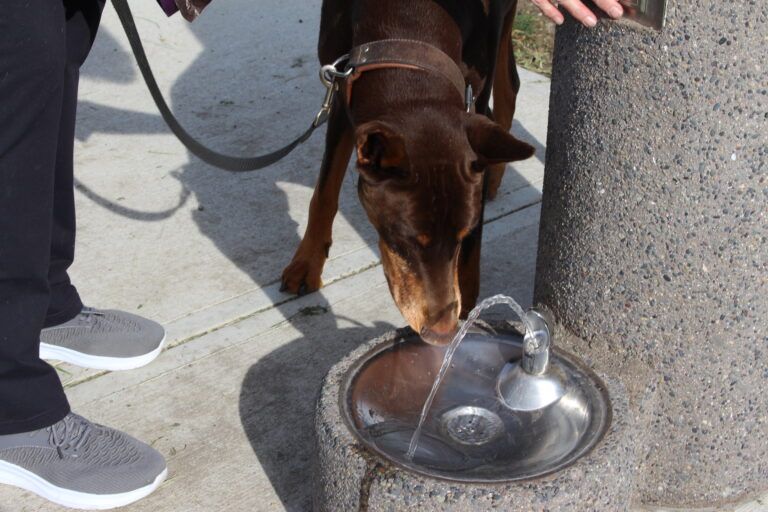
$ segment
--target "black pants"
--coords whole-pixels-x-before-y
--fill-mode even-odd
[[[82,303],[67,274],[74,256],[75,224],[73,185],[73,150],[79,69],[90,49],[100,20],[104,0],[3,0],[0,9],[0,435],[30,431],[53,424],[69,413],[69,406],[55,370],[39,358],[39,335],[42,327],[62,323],[76,316],[82,308]]]

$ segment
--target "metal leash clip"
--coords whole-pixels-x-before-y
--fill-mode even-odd
[[[473,91],[472,84],[467,84],[465,91],[465,104],[466,112],[470,113],[474,112],[475,97]]]
[[[330,114],[335,94],[339,89],[338,80],[347,78],[352,74],[354,70],[351,66],[345,65],[342,71],[339,71],[339,66],[349,60],[349,55],[345,54],[330,64],[322,66],[320,70],[320,79],[327,90],[320,110],[317,114],[313,122],[313,126],[317,127],[326,122]]]

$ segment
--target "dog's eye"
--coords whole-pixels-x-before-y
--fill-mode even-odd
[[[485,165],[479,160],[475,160],[470,163],[470,169],[474,172],[481,172],[485,170]]]

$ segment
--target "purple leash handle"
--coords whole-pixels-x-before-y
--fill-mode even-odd
[[[171,16],[179,10],[174,0],[157,0],[160,6],[167,16]]]

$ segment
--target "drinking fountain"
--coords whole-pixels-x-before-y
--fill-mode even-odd
[[[426,344],[410,329],[401,329],[366,343],[332,368],[324,382],[316,415],[318,450],[314,493],[316,510],[398,510],[397,504],[424,510],[532,510],[530,504],[546,495],[548,507],[576,500],[589,505],[589,510],[621,510],[628,502],[630,477],[637,434],[628,411],[628,394],[617,381],[595,373],[579,359],[557,348],[551,319],[544,311],[528,310],[520,323],[477,323],[467,329],[427,410],[413,456],[407,454],[423,408],[449,349]],[[623,478],[621,483],[606,489],[605,481]]]

